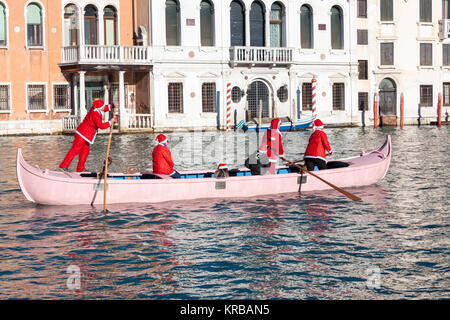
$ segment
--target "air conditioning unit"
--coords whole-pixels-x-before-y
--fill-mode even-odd
[[[442,19],[444,20],[439,20],[439,37],[441,41],[450,37],[450,19]]]

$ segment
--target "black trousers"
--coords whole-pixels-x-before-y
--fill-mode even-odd
[[[303,158],[305,159],[305,163],[308,171],[313,171],[315,166],[317,166],[319,170],[322,170],[327,169],[326,161],[321,159],[315,158]]]

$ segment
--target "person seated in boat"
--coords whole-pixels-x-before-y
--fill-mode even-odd
[[[218,168],[217,169],[214,174],[214,177],[219,178],[227,178],[229,177],[228,166],[225,164],[219,164]]]
[[[319,119],[316,119],[313,124],[313,132],[310,137],[308,145],[304,154],[304,158],[306,166],[308,171],[313,171],[315,166],[317,166],[319,170],[327,169],[327,165],[326,156],[332,155],[332,150],[329,143],[326,133],[322,130],[324,126],[323,122]]]
[[[153,168],[153,173],[158,174],[168,175],[173,178],[180,178],[180,174],[174,169],[174,164],[171,153],[167,145],[168,139],[164,134],[160,134],[156,137],[157,145],[152,152]]]
[[[270,128],[265,131],[263,139],[261,144],[259,148],[259,151],[266,154],[270,162],[270,167],[267,174],[276,174],[276,154],[280,159],[285,160],[284,156],[284,152],[282,142],[282,138],[280,130],[279,130],[281,123],[280,119],[276,118],[272,119]]]
[[[104,113],[112,110],[113,105],[109,104],[105,104],[102,100],[97,99],[93,103],[93,109],[92,107],[76,130],[74,140],[71,148],[62,162],[59,166],[63,171],[69,171],[68,169],[73,159],[77,155],[79,155],[76,172],[83,172],[85,169],[85,163],[90,152],[90,145],[93,144],[97,134],[98,129],[108,129],[111,125],[111,121],[103,122]]]

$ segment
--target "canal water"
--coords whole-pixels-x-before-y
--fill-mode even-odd
[[[28,202],[22,194],[16,181],[15,164],[17,148],[21,148],[28,163],[55,171],[72,143],[73,136],[36,136],[0,137],[0,299],[404,299],[431,299],[450,298],[449,177],[450,131],[448,127],[412,126],[403,128],[325,128],[334,152],[331,160],[351,156],[380,147],[388,135],[392,136],[393,156],[390,169],[384,179],[375,185],[347,190],[363,198],[363,202],[352,202],[335,191],[300,194],[296,193],[246,199],[220,199],[148,204],[110,205],[105,215],[101,207],[79,206],[65,207],[39,206]],[[185,132],[167,134],[177,170],[214,169],[218,163],[225,162],[231,167],[242,167],[246,154],[256,146],[256,134],[237,132]],[[151,134],[114,135],[111,147],[111,171],[124,172],[131,168],[137,171],[152,170],[151,156],[155,135]],[[310,131],[284,133],[283,138],[287,160],[301,159]],[[106,150],[107,135],[97,136],[86,166],[91,171],[99,170]],[[76,167],[76,158],[70,169]]]

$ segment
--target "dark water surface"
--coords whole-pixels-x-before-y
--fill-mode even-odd
[[[43,168],[56,169],[72,142],[73,136],[0,137],[0,299],[99,299],[398,299],[402,298],[425,299],[450,298],[449,179],[450,128],[420,127],[397,129],[350,128],[326,129],[334,151],[333,159],[357,155],[363,150],[368,151],[381,145],[388,134],[392,134],[393,154],[391,166],[385,178],[376,185],[348,190],[363,198],[363,202],[353,202],[334,191],[305,194],[285,194],[254,199],[202,200],[156,204],[129,204],[110,206],[106,215],[101,208],[37,206],[27,201],[20,191],[15,174],[15,160],[17,148],[21,147],[26,160]],[[243,159],[240,153],[243,141],[249,145],[248,134],[229,132],[206,132],[202,134],[182,133],[168,134],[178,169],[213,169],[220,162],[225,161],[231,166],[242,166]],[[130,166],[140,170],[151,169],[151,154],[155,135],[114,135],[111,150],[113,161],[110,171],[125,172]],[[293,160],[301,158],[310,132],[284,133],[283,139],[287,158]],[[99,170],[106,147],[107,136],[99,136],[86,163],[89,170]]]

